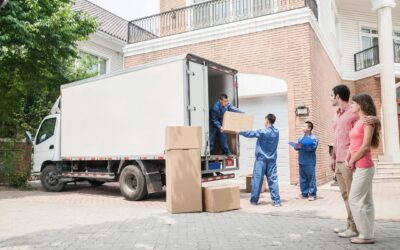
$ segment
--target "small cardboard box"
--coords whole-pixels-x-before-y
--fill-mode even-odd
[[[202,187],[203,199],[203,203],[204,211],[215,213],[214,212],[230,211],[228,210],[240,209],[240,191],[239,186],[215,186],[211,187]]]
[[[251,193],[251,184],[252,174],[246,176],[246,193]],[[264,177],[262,186],[261,193],[262,193],[267,191],[266,182],[266,178]]]
[[[234,133],[238,130],[241,131],[248,131],[253,129],[254,116],[241,113],[229,112],[228,110],[224,115],[223,120],[223,124],[222,126],[225,132],[230,133]]]
[[[190,149],[188,150],[171,150],[166,152],[166,196],[167,210],[171,213],[202,212],[202,201],[201,178],[201,158],[199,149]]]
[[[202,128],[199,126],[167,126],[165,133],[165,150],[191,149],[200,149],[202,146]]]

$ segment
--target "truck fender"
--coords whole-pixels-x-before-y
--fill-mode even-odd
[[[145,161],[137,160],[132,163],[136,163],[140,168],[144,176],[145,176],[147,189],[148,194],[160,192],[162,191],[162,182],[161,175],[156,165],[155,164],[150,162],[151,161]],[[118,175],[119,175],[125,166],[129,165],[130,162],[123,160],[121,160],[119,164],[118,171]]]
[[[139,160],[135,161],[137,162],[141,169],[146,179],[147,188],[148,194],[160,192],[162,191],[162,182],[161,175],[158,168],[155,164],[150,161],[144,161]]]

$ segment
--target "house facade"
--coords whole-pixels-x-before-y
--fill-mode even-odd
[[[383,114],[387,108],[382,97],[382,73],[383,63],[379,62],[380,45],[378,39],[380,32],[386,32],[379,27],[378,20],[380,10],[390,10],[393,27],[391,48],[394,53],[391,91],[397,92],[397,101],[400,97],[400,75],[400,6],[395,6],[395,1],[295,0],[220,0],[212,1],[190,0],[160,0],[160,14],[128,22],[128,45],[124,47],[124,67],[128,68],[163,58],[186,53],[192,53],[239,70],[239,104],[242,109],[255,115],[255,127],[261,127],[264,115],[274,112],[277,116],[277,126],[281,132],[281,141],[279,145],[278,173],[281,181],[296,184],[298,180],[297,152],[288,148],[287,142],[296,140],[300,136],[303,123],[308,120],[313,122],[320,141],[317,153],[317,179],[319,184],[329,181],[332,177],[329,162],[328,145],[332,143],[332,122],[335,110],[331,105],[330,96],[332,87],[340,83],[346,83],[353,93],[367,92],[373,96],[378,109],[378,115],[383,121],[383,137],[384,141],[378,149],[373,150],[374,158],[393,162],[393,154],[398,148],[398,126],[394,132],[393,124],[397,125],[399,108],[394,97],[387,102],[395,113],[389,113],[391,119],[384,119]],[[250,173],[253,165],[255,140],[241,139],[241,174]],[[300,109],[309,111],[304,115],[298,114]],[[386,143],[397,144],[391,149]],[[396,140],[388,139],[394,134]],[[387,154],[388,149],[392,155]]]
[[[288,142],[297,140],[301,133],[301,127],[305,121],[312,121],[315,126],[314,132],[319,138],[319,146],[317,150],[317,180],[320,185],[332,179],[328,146],[333,143],[332,124],[335,111],[330,102],[331,88],[340,83],[346,83],[353,93],[367,92],[372,95],[383,123],[383,142],[378,149],[373,149],[373,155],[381,165],[400,168],[396,156],[399,151],[398,121],[400,114],[400,6],[395,4],[395,0],[355,0],[351,1],[337,0],[160,0],[160,13],[128,22],[85,0],[78,0],[75,7],[97,17],[101,24],[99,30],[87,41],[80,44],[81,51],[99,57],[99,70],[105,58],[107,66],[106,73],[185,53],[192,53],[238,70],[239,107],[255,116],[255,128],[262,127],[264,116],[269,112],[277,115],[276,125],[280,130],[280,141],[278,151],[278,172],[280,181],[294,184],[298,182],[297,152],[288,148]],[[241,138],[240,176],[253,172],[255,140]],[[393,27],[388,32],[388,20]]]

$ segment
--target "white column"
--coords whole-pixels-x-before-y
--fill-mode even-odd
[[[378,21],[379,47],[379,57],[381,72],[381,89],[382,109],[383,119],[382,123],[383,129],[384,159],[391,161],[400,161],[399,133],[398,126],[395,79],[394,64],[393,41],[392,9],[396,5],[395,0],[372,0],[373,10],[376,12]]]

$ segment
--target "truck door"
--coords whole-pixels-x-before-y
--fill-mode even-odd
[[[39,172],[42,164],[44,161],[53,160],[55,149],[56,138],[55,131],[57,121],[57,117],[48,117],[42,122],[40,127],[35,138],[34,144],[33,159],[34,164],[33,169],[34,172]]]
[[[201,152],[203,156],[208,151],[209,132],[209,125],[208,118],[209,114],[208,107],[208,71],[206,66],[193,62],[189,62],[189,84],[188,88],[189,92],[189,108],[188,106],[189,114],[189,125],[194,126],[201,126],[203,129],[203,146]]]

